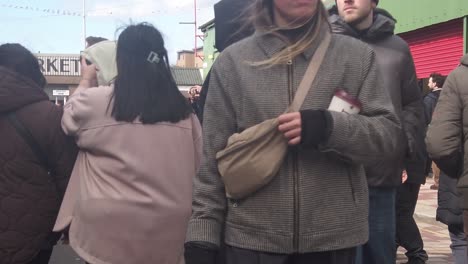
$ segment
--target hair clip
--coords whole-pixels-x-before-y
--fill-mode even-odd
[[[160,62],[160,58],[158,54],[156,52],[150,51],[150,52],[147,58],[147,61],[151,63],[158,63]]]

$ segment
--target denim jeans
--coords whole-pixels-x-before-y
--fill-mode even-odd
[[[369,240],[365,245],[358,247],[357,251],[356,264],[373,264],[377,263],[382,264],[393,264],[396,262],[395,241],[395,206],[396,188],[387,188],[369,187]]]
[[[449,234],[451,239],[451,243],[450,247],[452,251],[452,255],[454,259],[454,264],[468,264],[467,253],[467,241],[465,237],[465,235],[463,231],[463,225],[450,225],[448,226]]]
[[[356,248],[352,248],[332,251],[306,253],[300,254],[279,254],[243,249],[226,245],[226,263],[229,264],[316,264],[355,264]]]

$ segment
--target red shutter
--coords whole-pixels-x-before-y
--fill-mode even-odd
[[[418,78],[426,78],[433,72],[438,72],[444,75],[448,75],[459,63],[460,59],[463,55],[463,19],[456,19],[450,21],[438,24],[412,31],[400,34],[400,36],[409,44],[412,55],[414,59]]]

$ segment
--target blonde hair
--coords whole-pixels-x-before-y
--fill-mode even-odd
[[[302,53],[314,43],[319,36],[322,27],[325,25],[330,29],[330,25],[328,21],[328,13],[324,5],[321,0],[318,0],[316,11],[312,18],[302,25],[304,31],[297,41],[290,43],[286,49],[284,49],[266,60],[257,62],[250,63],[255,66],[271,66],[281,64],[285,64],[292,59]],[[274,35],[279,37],[279,38],[287,40],[280,32],[281,30],[285,30],[285,28],[280,27],[273,22],[273,0],[257,0],[255,4],[252,7],[252,17],[251,19],[254,26],[257,31]]]

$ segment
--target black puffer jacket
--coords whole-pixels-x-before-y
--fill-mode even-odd
[[[463,202],[462,195],[457,188],[458,179],[448,177],[445,173],[441,171],[439,182],[438,195],[438,206],[437,211],[436,220],[448,225],[457,224],[463,225],[463,212],[462,208]]]
[[[374,187],[389,187],[401,185],[401,173],[404,167],[408,173],[408,182],[420,184],[425,183],[425,171],[427,155],[424,140],[426,127],[424,113],[424,107],[420,90],[418,86],[414,63],[407,43],[394,33],[396,20],[386,11],[381,9],[375,9],[373,25],[367,30],[358,32],[341,19],[335,6],[330,11],[330,22],[334,33],[346,35],[360,39],[365,42],[374,49],[378,66],[384,81],[384,86],[389,93],[394,107],[402,122],[407,142],[407,153],[401,153],[400,157],[394,160],[382,160],[374,165],[365,168],[369,186]]]
[[[34,83],[29,79],[0,66],[0,212],[0,264],[23,264],[29,262],[40,250],[50,245],[50,236],[73,166],[76,156],[76,149],[73,139],[66,137],[61,128],[61,122],[62,110],[49,101],[47,95]],[[31,133],[33,137],[47,157],[50,173],[41,163],[31,149],[7,119],[5,114],[15,111],[17,117]]]

